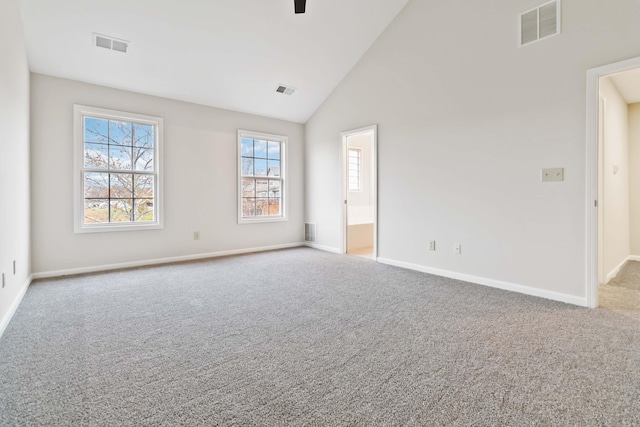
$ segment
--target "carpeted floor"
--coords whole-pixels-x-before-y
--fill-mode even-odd
[[[0,341],[0,425],[61,425],[124,426],[191,425],[335,426],[348,425],[418,425],[603,426],[640,425],[640,322],[612,311],[586,309],[378,264],[369,260],[302,248],[289,250],[35,282]]]
[[[608,285],[627,288],[627,289],[640,290],[640,261],[627,261],[623,266],[615,277],[609,281]]]
[[[601,285],[599,289],[599,301],[600,307],[634,318],[640,321],[640,262],[636,261],[628,261],[620,270],[616,276],[605,285]]]

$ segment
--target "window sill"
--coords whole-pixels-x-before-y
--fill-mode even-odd
[[[242,218],[238,220],[238,225],[251,224],[267,223],[276,222],[283,222],[288,221],[288,218],[284,217],[268,217],[264,218],[250,218],[252,219],[246,218]]]
[[[103,225],[89,226],[85,225],[81,226],[76,226],[73,232],[77,234],[92,233],[115,232],[132,231],[155,230],[164,228],[162,224],[156,223],[149,224],[109,225]]]

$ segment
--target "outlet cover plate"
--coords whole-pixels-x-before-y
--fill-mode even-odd
[[[551,182],[564,181],[564,168],[544,168],[541,172],[541,182]]]

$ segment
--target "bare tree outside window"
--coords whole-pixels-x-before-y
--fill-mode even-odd
[[[84,163],[83,174],[84,198],[84,224],[151,222],[155,221],[155,167],[154,163],[155,153],[155,126],[148,124],[116,120],[98,117],[83,116]]]

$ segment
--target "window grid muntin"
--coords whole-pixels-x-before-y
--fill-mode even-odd
[[[277,136],[243,131],[239,131],[238,139],[239,149],[239,166],[240,170],[239,179],[239,220],[247,222],[277,220],[284,219],[286,215],[285,208],[285,179],[284,175],[286,138]],[[253,181],[254,196],[245,196],[244,181]],[[267,203],[267,215],[257,215],[258,202],[263,200]],[[256,174],[256,160],[266,162],[266,170],[263,175]],[[265,155],[256,154],[256,147],[257,143],[266,143]],[[259,194],[257,181],[266,181],[266,195]],[[250,214],[245,215],[245,201],[253,201],[253,208]],[[276,183],[279,188],[279,195],[273,196],[271,192],[271,183]],[[243,152],[245,141],[251,141],[251,150],[250,154]],[[277,202],[277,213],[271,214],[271,202]],[[250,170],[246,170],[245,160],[251,160]],[[271,172],[271,167],[279,167],[275,174]],[[272,145],[277,145],[277,150],[272,154]]]
[[[142,197],[136,197],[136,188],[134,182],[136,177],[141,176],[150,176],[153,180],[152,191],[154,196],[156,193],[156,178],[154,173],[133,173],[111,172],[105,170],[92,170],[88,171],[83,171],[83,196],[85,216],[85,225],[90,224],[134,223],[149,223],[155,221],[156,215],[156,208],[155,197]],[[89,173],[103,173],[107,175],[107,197],[86,197],[86,175]],[[102,201],[107,203],[108,207],[108,222],[104,223],[97,222],[86,222],[86,205],[87,201]],[[131,175],[131,197],[112,197],[112,191],[113,185],[112,180],[113,175]],[[122,201],[131,200],[131,212],[129,221],[120,221],[114,222],[112,219],[112,201]],[[136,220],[136,201],[151,201],[153,205],[153,218],[150,220]]]
[[[348,148],[348,186],[349,191],[362,191],[362,182],[361,178],[362,166],[362,150],[357,148]]]
[[[246,196],[241,193],[242,205],[242,214],[243,218],[277,217],[282,216],[282,187],[283,183],[281,178],[253,177],[242,176],[242,181],[249,180],[253,181],[253,196]],[[259,215],[256,213],[258,200],[267,200],[267,215]],[[244,201],[248,201],[253,199],[254,207],[254,215],[244,215]],[[266,186],[267,190],[265,196],[259,194],[257,181],[267,181]],[[271,196],[272,191],[271,186],[271,182],[277,182],[279,188],[277,196]],[[270,208],[272,199],[278,202],[278,213],[272,214]]]
[[[82,126],[83,155],[82,168],[82,175],[83,203],[82,207],[83,217],[82,226],[105,226],[129,224],[143,225],[148,224],[156,224],[158,220],[158,204],[156,200],[158,189],[157,158],[158,144],[158,127],[156,123],[150,123],[118,117],[101,116],[100,114],[81,114]],[[86,197],[86,177],[87,173],[102,173],[107,174],[107,198]],[[107,148],[106,168],[94,168],[86,166],[87,144],[103,146]],[[87,222],[86,213],[87,201],[101,201],[107,203],[107,216],[108,222]],[[131,197],[112,197],[112,176],[118,174],[131,175]],[[106,142],[87,141],[87,119],[93,119],[106,121],[106,129],[107,135]],[[131,131],[130,144],[119,144],[112,142],[111,127],[112,122],[126,123],[130,125]],[[111,147],[130,148],[130,159],[131,163],[129,168],[122,168],[112,167]],[[113,222],[113,214],[112,201],[130,200],[129,221]],[[151,176],[153,181],[152,187],[153,197],[136,197],[135,182],[138,176]],[[136,220],[136,201],[146,201],[151,201],[153,206],[151,211],[153,216],[151,220]],[[142,127],[150,127],[153,133],[150,147],[144,144],[136,145],[136,125]],[[142,152],[152,152],[151,170],[136,170],[137,165],[135,148]],[[144,212],[141,216],[147,215]]]
[[[253,180],[254,197],[248,197],[242,194],[242,218],[278,217],[282,215],[282,180],[280,175],[282,143],[278,141],[271,141],[267,139],[247,138],[242,138],[241,145],[246,140],[250,139],[252,142],[252,156],[242,155],[242,165],[245,160],[252,160],[251,165],[252,173],[246,173],[242,169],[242,176],[243,180]],[[266,175],[256,175],[256,160],[264,160],[266,163]],[[270,182],[278,182],[280,189],[277,196],[271,197]],[[253,200],[253,215],[245,215],[245,201]],[[256,145],[260,143],[265,143],[265,156],[256,156]],[[262,212],[258,213],[258,201],[263,201],[266,200],[267,212],[266,216]],[[278,175],[270,175],[270,166],[271,162],[278,162]],[[277,154],[277,158],[270,156],[270,148],[271,144],[278,144]],[[266,192],[258,192],[258,181],[266,181]],[[277,213],[271,215],[271,200],[277,201],[278,209]],[[262,194],[266,193],[266,196]]]

